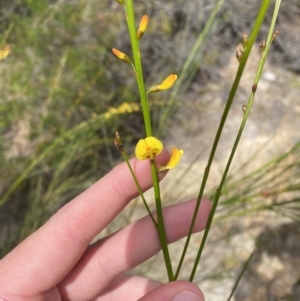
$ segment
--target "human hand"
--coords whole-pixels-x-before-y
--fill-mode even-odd
[[[0,261],[0,301],[54,301],[67,300],[78,301],[83,300],[104,301],[109,300],[172,301],[199,301],[204,300],[203,294],[197,286],[187,281],[178,281],[166,284],[145,278],[126,274],[129,270],[145,261],[160,250],[160,244],[157,233],[150,218],[147,216],[127,226],[115,233],[93,244],[89,244],[94,237],[99,233],[120,213],[130,200],[137,196],[138,192],[127,166],[123,163],[115,167],[112,171],[58,211],[39,229],[25,240]],[[163,211],[168,242],[173,242],[185,236],[188,231],[195,205],[195,199],[187,202],[167,207]],[[149,162],[132,159],[131,164],[143,191],[151,187],[152,181]],[[204,199],[202,203],[193,232],[201,231],[205,226],[211,206],[209,201]],[[157,166],[164,164],[168,161],[169,155],[165,149],[157,158]],[[159,173],[160,178],[164,177],[165,173]]]

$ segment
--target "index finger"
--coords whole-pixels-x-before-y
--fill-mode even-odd
[[[48,290],[61,281],[77,262],[90,242],[101,230],[107,226],[110,222],[127,204],[130,200],[138,195],[138,192],[127,165],[123,163],[114,168],[111,172],[101,179],[80,195],[61,209],[43,226],[37,231],[25,240],[14,250],[1,260],[0,265],[1,270],[0,281],[2,288],[5,290],[8,284],[10,288],[10,293],[14,293],[20,295],[32,296],[44,291]],[[135,174],[140,184],[142,190],[146,190],[152,186],[152,181],[149,161],[139,161],[135,158],[130,161]],[[157,159],[158,165],[165,164],[169,157],[169,153],[165,150]],[[161,178],[165,174],[160,174]]]

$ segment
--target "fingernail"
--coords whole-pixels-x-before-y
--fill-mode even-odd
[[[200,296],[192,292],[184,290],[175,295],[172,301],[204,301]]]

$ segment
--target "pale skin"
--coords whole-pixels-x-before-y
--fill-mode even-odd
[[[133,180],[126,164],[122,163],[80,195],[66,205],[50,218],[48,222],[26,239],[0,261],[0,301],[58,301],[62,300],[83,301],[130,301],[134,300],[147,301],[172,301],[177,294],[189,292],[185,296],[192,296],[188,300],[204,300],[203,294],[197,286],[187,281],[178,281],[166,284],[139,276],[135,276],[127,273],[133,268],[159,252],[160,245],[157,233],[150,218],[147,216],[123,228],[117,232],[93,244],[89,244],[93,238],[103,230],[124,208],[138,193]],[[169,244],[183,237],[187,234],[195,204],[195,199],[180,204],[167,207],[164,210],[167,237]],[[149,162],[132,159],[131,164],[141,186],[144,191],[152,186],[152,182]],[[205,226],[211,206],[209,201],[204,199],[202,203],[193,232],[201,231]],[[165,149],[157,158],[157,166],[165,164],[170,156]],[[160,174],[160,178],[165,177],[165,172]]]

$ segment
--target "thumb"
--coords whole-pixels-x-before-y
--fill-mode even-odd
[[[205,301],[204,295],[200,289],[194,284],[190,282],[184,281],[175,281],[177,282],[172,282],[164,284],[153,290],[149,293],[140,299],[138,301]]]

